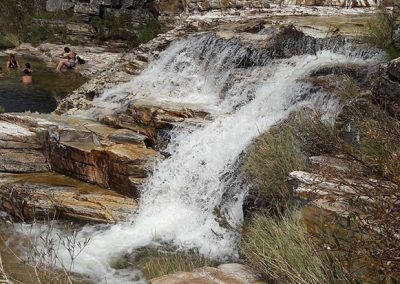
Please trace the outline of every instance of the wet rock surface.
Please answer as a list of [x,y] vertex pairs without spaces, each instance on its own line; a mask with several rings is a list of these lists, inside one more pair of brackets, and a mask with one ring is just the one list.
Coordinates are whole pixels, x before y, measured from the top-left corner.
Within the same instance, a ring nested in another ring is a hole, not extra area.
[[262,284],[266,282],[259,281],[259,277],[247,267],[243,265],[239,264],[223,264],[216,268],[210,267],[199,268],[192,272],[179,272],[174,274],[168,275],[150,280],[150,284],[186,284],[190,283],[203,284]]

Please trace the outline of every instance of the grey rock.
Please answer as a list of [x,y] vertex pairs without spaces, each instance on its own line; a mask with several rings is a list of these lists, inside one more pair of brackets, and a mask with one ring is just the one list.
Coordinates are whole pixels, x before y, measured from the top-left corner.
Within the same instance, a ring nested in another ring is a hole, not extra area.
[[73,8],[75,4],[69,0],[47,0],[46,5],[46,10],[50,12],[64,11],[69,9]]
[[381,75],[373,89],[374,101],[387,111],[391,116],[398,118],[400,117],[400,59],[395,59],[388,64],[381,67]]
[[147,140],[148,140],[146,136],[140,134],[130,130],[125,129],[121,129],[116,131],[111,135],[109,136],[110,140],[117,143],[131,143],[136,144],[143,143]]
[[82,3],[77,3],[74,8],[74,12],[76,13],[85,14],[96,16],[100,15],[100,5],[96,4]]

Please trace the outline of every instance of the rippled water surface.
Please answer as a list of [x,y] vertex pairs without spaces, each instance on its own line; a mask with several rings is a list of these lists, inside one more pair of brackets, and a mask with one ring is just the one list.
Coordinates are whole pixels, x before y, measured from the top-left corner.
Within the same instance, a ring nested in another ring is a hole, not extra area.
[[[52,112],[57,107],[57,101],[64,97],[70,92],[77,88],[85,82],[85,78],[73,71],[69,71],[61,73],[56,73],[53,68],[49,68],[45,63],[21,58],[17,58],[21,66],[18,70],[7,71],[6,67],[7,57],[0,57],[0,65],[3,69],[3,79],[0,79],[0,106],[4,108],[6,112],[21,112],[28,111],[44,113]],[[33,74],[34,85],[25,85],[19,82],[22,72],[22,67],[26,62],[30,62],[34,71]]]

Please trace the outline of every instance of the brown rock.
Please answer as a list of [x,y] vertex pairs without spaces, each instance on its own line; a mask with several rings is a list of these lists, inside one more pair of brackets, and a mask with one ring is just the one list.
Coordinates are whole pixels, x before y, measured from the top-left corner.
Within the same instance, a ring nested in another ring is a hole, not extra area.
[[207,267],[197,269],[193,272],[180,272],[150,280],[150,284],[262,284],[265,282],[258,281],[258,276],[247,267],[243,265],[239,264],[225,264],[218,267],[219,268]]
[[4,175],[0,176],[0,208],[11,215],[24,221],[29,221],[40,218],[70,218],[85,221],[112,223],[125,220],[137,209],[137,203],[132,199],[120,195],[111,191],[94,186],[54,173],[47,173],[43,174],[29,175],[24,174],[18,175]]
[[148,137],[126,129],[115,129],[96,122],[67,116],[45,115],[27,115],[5,114],[0,116],[0,158],[0,171],[7,172],[40,172],[52,170],[75,178],[107,188],[111,188],[128,195],[138,197],[137,189],[147,176],[154,162],[164,157],[154,150],[146,147]]

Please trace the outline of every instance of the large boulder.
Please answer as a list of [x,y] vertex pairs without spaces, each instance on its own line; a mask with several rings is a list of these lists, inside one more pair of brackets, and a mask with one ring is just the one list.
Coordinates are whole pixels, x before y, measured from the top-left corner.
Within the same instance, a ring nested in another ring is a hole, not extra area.
[[64,11],[72,8],[76,4],[69,0],[47,0],[46,5],[46,10],[49,12],[53,12]]
[[375,102],[385,109],[388,113],[394,117],[400,118],[400,58],[398,58],[385,65],[382,66],[380,72],[381,74],[376,84],[373,89],[374,98]]

